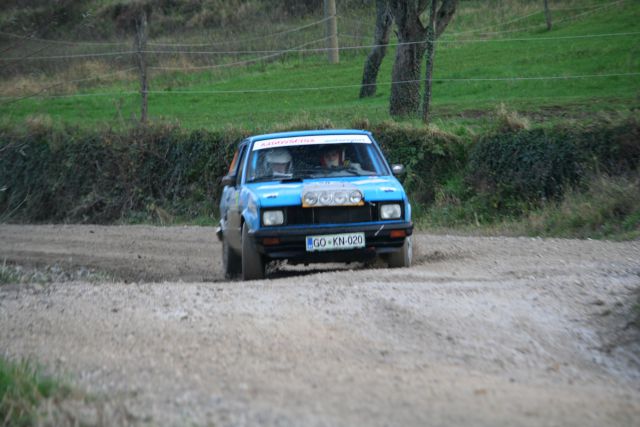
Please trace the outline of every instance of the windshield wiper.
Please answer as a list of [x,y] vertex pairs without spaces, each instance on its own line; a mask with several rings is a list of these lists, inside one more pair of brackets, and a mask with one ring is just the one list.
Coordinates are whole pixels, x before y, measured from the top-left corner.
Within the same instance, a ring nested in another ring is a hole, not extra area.
[[284,183],[302,182],[303,181],[303,177],[301,176],[292,176],[294,177],[278,179],[279,182]]
[[305,178],[301,175],[295,176],[264,176],[255,178],[246,182],[250,183],[265,182],[274,181],[283,183],[300,182]]

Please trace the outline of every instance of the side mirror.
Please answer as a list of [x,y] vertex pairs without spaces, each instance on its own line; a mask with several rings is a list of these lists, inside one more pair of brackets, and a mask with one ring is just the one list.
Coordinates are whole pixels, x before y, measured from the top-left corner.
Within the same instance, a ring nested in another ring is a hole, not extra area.
[[396,164],[392,165],[392,171],[393,175],[398,176],[402,175],[405,173],[405,169],[403,165],[399,164]]
[[221,183],[224,186],[235,186],[236,180],[236,175],[226,175],[222,178]]

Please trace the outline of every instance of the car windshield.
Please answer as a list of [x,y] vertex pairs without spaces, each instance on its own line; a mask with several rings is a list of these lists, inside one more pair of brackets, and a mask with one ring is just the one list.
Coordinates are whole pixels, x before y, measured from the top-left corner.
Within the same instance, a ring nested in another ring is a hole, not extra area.
[[318,178],[385,175],[387,167],[373,143],[350,143],[310,144],[283,146],[272,148],[254,147],[251,153],[247,172],[247,182],[252,182],[278,180],[282,181],[291,180],[299,180],[307,178]]

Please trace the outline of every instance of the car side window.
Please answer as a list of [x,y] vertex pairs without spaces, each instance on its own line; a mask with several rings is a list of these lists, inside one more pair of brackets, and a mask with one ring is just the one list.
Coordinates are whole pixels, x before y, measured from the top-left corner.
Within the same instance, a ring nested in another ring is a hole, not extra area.
[[236,181],[235,185],[237,186],[240,185],[242,177],[242,167],[247,149],[246,150],[247,145],[242,145],[239,149],[239,151],[236,168],[235,174],[236,176]]

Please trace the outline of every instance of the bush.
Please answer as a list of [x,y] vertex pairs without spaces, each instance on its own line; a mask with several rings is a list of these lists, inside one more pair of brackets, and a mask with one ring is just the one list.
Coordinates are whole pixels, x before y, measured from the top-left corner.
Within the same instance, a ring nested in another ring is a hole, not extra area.
[[578,127],[577,130],[561,129],[563,134],[572,135],[585,161],[586,166],[597,173],[601,172],[612,175],[619,175],[635,171],[640,167],[640,116],[634,115],[619,123],[611,123],[607,121],[596,122],[582,127]]
[[392,122],[382,122],[380,125],[366,126],[375,136],[390,163],[399,163],[405,166],[406,174],[400,178],[405,188],[417,202],[424,203],[434,202],[437,185],[447,180],[463,167],[466,161],[466,144],[456,136],[442,132],[434,128],[427,128]]
[[538,206],[547,201],[558,200],[566,190],[584,182],[586,177],[594,173],[605,173],[616,176],[637,170],[640,163],[640,123],[636,116],[617,124],[598,122],[585,126],[560,126],[550,129],[540,129],[500,132],[482,136],[476,142],[470,152],[466,173],[466,180],[477,196],[486,199],[495,213],[520,214]]
[[142,212],[147,220],[154,217],[160,208],[169,209],[173,214],[190,217],[211,213],[217,203],[220,190],[219,183],[238,140],[245,136],[241,131],[217,132],[186,132],[170,127],[145,127],[132,130],[126,133],[105,132],[87,132],[72,128],[53,130],[34,129],[30,132],[0,131],[3,155],[0,159],[0,214],[6,220],[10,218],[33,222],[56,221],[108,223]]
[[471,152],[468,167],[467,181],[479,192],[495,196],[498,203],[505,205],[510,200],[533,204],[545,199],[553,199],[560,195],[565,184],[573,185],[579,181],[582,171],[581,159],[573,142],[543,129],[536,129],[531,131],[510,132],[485,136],[476,143]]

